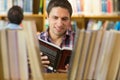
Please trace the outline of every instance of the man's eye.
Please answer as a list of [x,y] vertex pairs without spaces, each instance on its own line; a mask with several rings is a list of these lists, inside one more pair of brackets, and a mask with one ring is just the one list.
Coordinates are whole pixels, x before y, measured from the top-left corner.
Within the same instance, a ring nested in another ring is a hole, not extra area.
[[62,18],[63,22],[64,21],[68,20],[68,18]]
[[53,17],[53,19],[58,19],[58,17]]
[[66,18],[62,18],[62,21],[68,21],[70,19]]

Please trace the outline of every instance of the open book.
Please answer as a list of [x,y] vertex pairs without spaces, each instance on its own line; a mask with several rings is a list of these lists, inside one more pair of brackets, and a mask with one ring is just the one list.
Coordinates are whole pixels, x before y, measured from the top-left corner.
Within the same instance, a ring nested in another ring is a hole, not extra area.
[[64,70],[65,69],[65,65],[69,63],[70,56],[72,51],[72,48],[68,47],[60,48],[61,47],[54,45],[56,44],[50,43],[41,39],[39,39],[40,47],[41,53],[42,51],[44,55],[47,55],[50,62],[49,67],[49,69],[54,71],[55,72],[59,69],[63,69]]

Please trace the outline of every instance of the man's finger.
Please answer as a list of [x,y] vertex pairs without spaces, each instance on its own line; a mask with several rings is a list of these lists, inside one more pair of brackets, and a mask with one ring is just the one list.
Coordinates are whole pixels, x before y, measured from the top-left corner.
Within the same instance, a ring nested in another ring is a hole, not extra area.
[[47,60],[49,58],[46,56],[41,56],[41,60]]
[[50,61],[42,61],[42,64],[50,64]]

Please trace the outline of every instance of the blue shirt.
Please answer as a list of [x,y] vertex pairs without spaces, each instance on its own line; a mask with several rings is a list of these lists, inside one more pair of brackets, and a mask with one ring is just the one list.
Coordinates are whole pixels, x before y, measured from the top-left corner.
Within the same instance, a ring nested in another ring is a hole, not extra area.
[[12,23],[8,23],[8,25],[4,28],[7,29],[22,29],[22,27],[17,24]]

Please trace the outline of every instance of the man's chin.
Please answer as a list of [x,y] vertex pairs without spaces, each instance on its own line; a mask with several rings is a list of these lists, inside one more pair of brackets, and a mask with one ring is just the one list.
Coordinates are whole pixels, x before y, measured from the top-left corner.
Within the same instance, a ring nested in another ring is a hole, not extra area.
[[63,34],[59,32],[54,33],[58,36],[62,36]]

